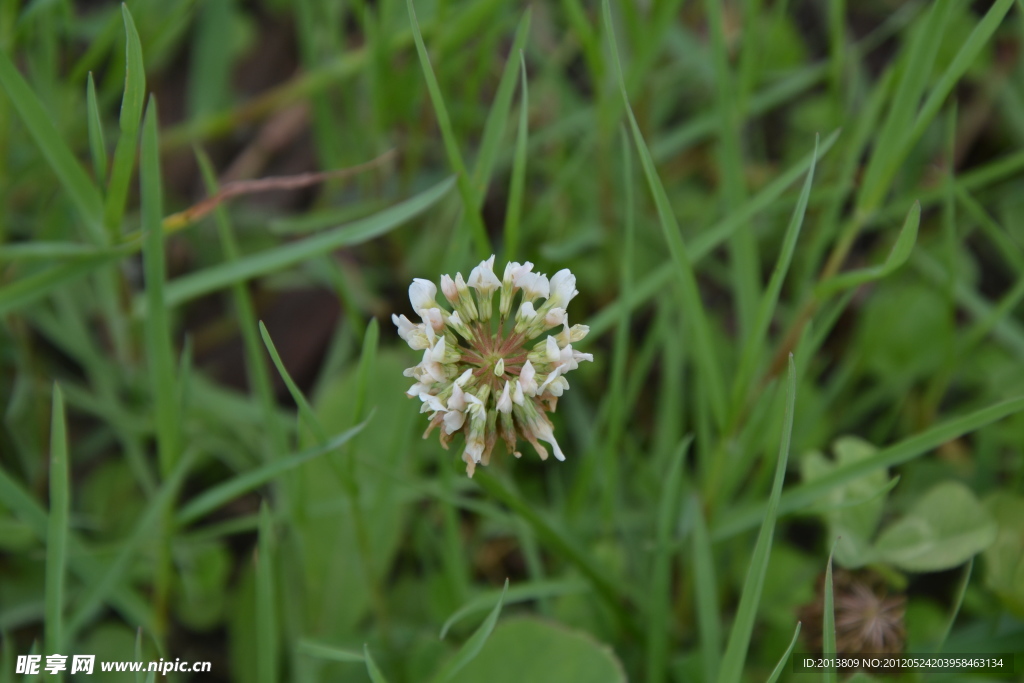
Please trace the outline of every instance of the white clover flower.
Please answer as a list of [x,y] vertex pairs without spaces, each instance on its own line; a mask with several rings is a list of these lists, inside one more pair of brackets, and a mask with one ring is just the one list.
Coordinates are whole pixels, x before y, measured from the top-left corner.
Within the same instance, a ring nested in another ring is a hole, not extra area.
[[[403,373],[417,381],[406,393],[420,398],[421,412],[430,413],[426,435],[439,427],[441,444],[446,450],[456,434],[464,434],[465,446],[462,457],[470,477],[478,464],[487,465],[499,435],[512,455],[518,458],[517,442],[520,437],[530,442],[543,460],[549,452],[540,442],[548,443],[557,460],[566,459],[554,436],[548,413],[554,411],[559,397],[570,387],[564,375],[577,368],[581,361],[592,361],[592,355],[577,351],[571,346],[584,338],[589,330],[585,325],[570,326],[566,306],[577,293],[575,276],[565,268],[550,278],[534,271],[532,262],[506,264],[501,281],[494,275],[494,255],[473,268],[467,282],[460,273],[440,277],[441,292],[454,311],[446,310],[436,302],[437,286],[427,280],[415,278],[409,289],[410,303],[423,322],[415,324],[404,315],[391,316],[400,336],[412,349],[423,351],[422,362]],[[500,290],[497,319],[493,319],[494,294]],[[517,294],[521,293],[518,309],[513,310]],[[563,328],[556,335],[552,328]]]

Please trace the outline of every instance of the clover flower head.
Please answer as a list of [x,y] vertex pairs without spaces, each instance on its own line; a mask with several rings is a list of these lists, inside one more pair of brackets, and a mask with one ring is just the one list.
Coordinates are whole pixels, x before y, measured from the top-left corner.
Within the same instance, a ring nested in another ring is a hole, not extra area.
[[[572,347],[590,331],[586,325],[570,325],[566,307],[577,293],[575,276],[566,268],[551,277],[533,271],[533,263],[507,263],[500,281],[494,271],[494,255],[473,268],[467,281],[461,274],[440,276],[440,289],[453,311],[442,308],[436,301],[437,287],[428,280],[416,278],[409,289],[410,303],[423,322],[414,323],[404,315],[391,316],[400,336],[414,350],[424,351],[421,362],[403,373],[417,381],[406,393],[421,400],[421,411],[430,415],[424,438],[439,427],[441,445],[447,449],[455,434],[463,433],[466,443],[462,457],[471,478],[477,464],[487,465],[499,435],[509,452],[518,458],[517,442],[520,437],[530,442],[543,460],[548,456],[547,443],[557,460],[565,460],[547,413],[555,411],[559,397],[570,387],[565,375],[593,357]],[[495,292],[499,294],[497,318],[493,317]],[[512,312],[517,296],[520,306]]]

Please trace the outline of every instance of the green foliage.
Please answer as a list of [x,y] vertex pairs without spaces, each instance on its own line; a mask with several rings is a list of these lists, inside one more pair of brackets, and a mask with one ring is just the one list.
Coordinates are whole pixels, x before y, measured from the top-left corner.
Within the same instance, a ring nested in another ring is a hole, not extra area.
[[[824,3],[563,1],[523,8],[500,0],[168,3],[0,3],[0,640],[0,681],[12,681],[16,654],[78,652],[108,660],[213,659],[218,681],[785,681],[808,633],[833,650],[844,574],[877,571],[893,593],[907,592],[907,647],[966,652],[1017,644],[1024,633],[1024,320],[1024,264],[1019,187],[1024,164],[1024,79],[1021,2]],[[466,480],[457,438],[448,452],[420,436],[427,423],[402,371],[419,360],[392,332],[390,313],[414,315],[404,294],[411,278],[467,271],[493,250],[549,273],[569,267],[578,279],[571,321],[591,326],[578,348],[596,357],[577,372],[553,419],[566,462],[496,456]],[[393,148],[386,160],[352,177],[255,179],[356,166]],[[825,618],[798,622],[810,602]]]

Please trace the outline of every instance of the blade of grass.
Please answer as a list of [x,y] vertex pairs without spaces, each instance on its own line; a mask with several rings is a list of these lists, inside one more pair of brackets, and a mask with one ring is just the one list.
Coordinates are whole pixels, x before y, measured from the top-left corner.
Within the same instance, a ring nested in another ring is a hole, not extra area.
[[76,601],[75,609],[68,621],[68,634],[74,636],[80,632],[117,587],[126,582],[130,571],[147,541],[152,541],[160,532],[160,523],[163,515],[171,502],[177,494],[194,460],[190,455],[181,459],[174,469],[164,480],[157,492],[148,502],[129,536],[122,544],[115,558],[96,579],[88,582]]
[[632,130],[635,145],[639,154],[648,185],[657,207],[661,227],[675,265],[675,272],[690,322],[690,328],[693,334],[698,372],[703,379],[703,388],[718,426],[725,424],[725,390],[721,371],[711,338],[711,329],[706,310],[700,296],[692,265],[669,201],[634,115],[626,93],[613,28],[608,0],[603,0],[603,12],[612,58],[612,64]]
[[600,568],[600,564],[596,562],[565,533],[558,529],[533,506],[524,501],[518,494],[510,490],[489,473],[478,468],[474,478],[491,497],[501,502],[526,521],[536,533],[537,537],[557,553],[578,568],[620,619],[625,627],[635,635],[640,633],[633,615],[623,605],[622,598],[629,597],[628,586],[613,580]]
[[5,90],[29,133],[81,215],[94,244],[102,246],[107,242],[102,226],[103,204],[100,192],[63,140],[43,105],[19,72],[6,52],[0,50],[0,84]]
[[669,612],[672,601],[671,568],[674,546],[672,537],[679,518],[679,498],[683,467],[692,439],[688,437],[683,440],[671,461],[665,476],[656,522],[656,543],[648,595],[647,662],[647,680],[651,683],[657,683],[666,679],[669,647],[671,635]]
[[291,396],[298,407],[299,416],[320,444],[324,443],[328,440],[327,433],[316,416],[315,412],[303,393],[294,381],[284,364],[263,322],[259,321],[259,330],[265,345],[274,365],[285,384]]
[[171,473],[178,458],[179,419],[170,322],[164,295],[166,275],[163,235],[161,227],[162,211],[162,189],[157,128],[157,111],[155,99],[151,97],[143,127],[140,173],[142,222],[145,238],[143,257],[145,280],[145,296],[148,303],[145,324],[146,352],[151,382],[151,389],[154,402],[160,471],[165,477]]
[[818,153],[818,140],[816,136],[814,151],[810,168],[787,230],[785,234],[779,256],[767,288],[762,296],[753,325],[744,345],[733,389],[733,416],[737,415],[756,370],[757,361],[765,347],[765,338],[777,305],[782,286],[788,272],[803,223],[810,194]]
[[45,647],[48,652],[55,653],[63,651],[64,635],[64,597],[68,528],[70,504],[68,451],[63,396],[59,385],[54,382],[51,420],[49,473],[50,485],[50,507],[46,543],[45,586]]
[[[424,211],[447,193],[454,183],[454,179],[447,179],[418,195],[372,216],[306,239],[282,245],[229,262],[223,263],[174,280],[166,287],[166,305],[172,307],[232,284],[274,272],[341,247],[356,245],[384,234]],[[137,314],[144,313],[148,304],[137,298],[132,309]]]
[[[234,306],[239,322],[239,328],[244,343],[247,374],[250,386],[254,388],[265,415],[265,426],[270,437],[271,452],[284,453],[287,448],[287,434],[277,415],[276,399],[260,341],[256,333],[257,321],[255,310],[249,291],[242,282],[231,285]],[[239,251],[233,228],[225,208],[220,206],[214,211],[219,239],[225,262],[233,262],[239,258]],[[218,190],[217,180],[208,157],[202,150],[196,149],[196,158],[205,182],[209,196],[214,196]]]
[[[800,509],[814,502],[833,489],[879,469],[898,466],[965,434],[1024,410],[1024,396],[1007,400],[941,423],[881,450],[862,460],[838,467],[814,481],[795,486],[783,495],[779,505],[779,513],[784,514]],[[723,540],[754,526],[763,519],[767,509],[764,504],[753,504],[723,515],[722,520],[712,529],[712,539]]]
[[502,591],[489,591],[472,599],[457,610],[445,621],[440,631],[440,639],[444,639],[451,627],[467,616],[479,612],[485,611],[493,606],[496,600],[501,599],[501,594],[505,592],[504,603],[509,604],[537,600],[544,598],[584,593],[589,592],[589,587],[586,583],[576,580],[544,580],[519,584]]
[[331,661],[346,662],[364,662],[366,657],[361,653],[341,649],[325,643],[321,643],[305,639],[300,639],[297,644],[296,651],[302,654],[312,657]]
[[364,658],[366,665],[367,671],[370,677],[372,683],[388,683],[387,679],[380,670],[370,653],[368,645],[364,644]]
[[962,606],[970,581],[973,570],[974,560],[974,556],[967,562],[957,589],[955,600],[948,619],[935,647],[935,653],[942,653],[946,642]]
[[144,106],[146,85],[141,44],[139,36],[127,4],[121,4],[126,39],[125,68],[125,83],[119,119],[120,133],[115,149],[107,192],[107,200],[104,210],[104,221],[108,232],[115,240],[121,232],[121,222],[124,214],[131,177],[135,163],[138,144],[139,125]]
[[881,265],[841,273],[821,282],[816,289],[815,294],[818,299],[822,300],[840,291],[887,277],[901,266],[908,260],[916,242],[921,210],[920,203],[916,201],[908,213],[897,239],[885,261]]
[[787,465],[793,424],[796,388],[794,359],[790,354],[788,365],[785,412],[783,420],[782,434],[774,482],[743,587],[736,615],[717,680],[721,683],[739,683],[749,646],[769,559]]
[[193,522],[239,496],[310,460],[335,450],[361,431],[368,422],[364,422],[329,439],[323,443],[292,455],[277,457],[267,464],[238,475],[227,481],[207,489],[184,505],[177,513],[176,522],[178,526],[184,526]]
[[[720,246],[745,221],[777,200],[790,185],[805,172],[816,158],[821,158],[836,142],[840,131],[835,131],[821,144],[817,156],[810,154],[763,188],[759,193],[733,211],[721,221],[696,236],[689,251],[693,265]],[[656,269],[636,285],[631,296],[622,295],[591,318],[590,334],[597,336],[605,333],[617,322],[623,308],[635,308],[662,291],[671,280],[676,271],[674,263],[666,263]]]
[[267,502],[263,500],[260,507],[259,539],[256,563],[256,637],[258,672],[257,683],[275,683],[279,680],[278,671],[279,656],[278,621],[275,593],[275,576],[274,563],[275,543],[273,535],[273,523]]
[[456,653],[438,672],[432,679],[433,683],[446,683],[454,678],[459,671],[479,654],[494,628],[499,617],[510,581],[506,578],[503,590],[493,609],[481,625]]
[[96,182],[102,185],[106,177],[108,160],[106,145],[104,137],[102,120],[100,115],[92,72],[89,72],[87,83],[87,114],[90,149]]
[[827,564],[823,594],[823,606],[822,657],[828,662],[823,671],[823,679],[825,683],[836,683],[837,677],[835,658],[839,653],[837,652],[834,604],[833,575],[833,559],[835,547],[838,542],[838,537],[833,543]]
[[505,257],[508,261],[514,260],[518,249],[521,216],[527,158],[528,118],[528,94],[527,75],[524,55],[520,50],[521,78],[521,94],[519,119],[509,193],[504,225]]
[[798,622],[792,639],[788,647],[765,683],[775,683],[781,675],[789,659],[798,640],[801,629],[801,622]]
[[493,252],[479,208],[480,202],[474,194],[472,183],[458,147],[458,141],[453,130],[446,106],[425,46],[412,0],[407,0],[406,4],[417,52],[435,114],[442,136],[448,160],[457,177],[457,184],[463,207],[464,214],[470,225],[471,233],[480,257],[485,259]]
[[718,602],[718,591],[715,578],[714,557],[705,517],[700,499],[695,497],[691,501],[694,523],[691,539],[692,544],[693,572],[696,595],[696,605],[703,675],[704,680],[711,681],[716,679],[721,658],[722,636],[721,614]]
[[[480,144],[480,149],[473,175],[473,184],[477,192],[477,207],[479,208],[487,194],[487,190],[497,161],[502,136],[506,128],[515,87],[515,78],[519,65],[515,58],[518,54],[522,63],[522,53],[529,31],[532,9],[527,7],[517,28],[496,93],[485,124]],[[522,87],[525,99],[525,65],[523,65]],[[521,103],[520,127],[522,127],[523,107]],[[512,255],[505,254],[508,260],[512,260]],[[517,137],[517,155],[519,142]]]

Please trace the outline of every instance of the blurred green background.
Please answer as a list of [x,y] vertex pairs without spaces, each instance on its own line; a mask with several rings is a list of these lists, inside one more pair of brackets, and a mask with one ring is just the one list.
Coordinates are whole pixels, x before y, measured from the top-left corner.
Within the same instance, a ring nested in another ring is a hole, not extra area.
[[[1020,2],[785,0],[512,3],[490,0],[72,2],[0,0],[0,681],[13,681],[19,654],[95,654],[100,660],[210,660],[210,674],[170,674],[174,681],[737,681],[846,679],[850,671],[793,674],[788,653],[1024,651],[1024,60],[1024,13]],[[552,272],[569,267],[579,279],[569,318],[592,328],[579,348],[596,359],[578,369],[553,421],[567,462],[501,455],[466,479],[457,441],[450,452],[419,436],[427,425],[401,371],[420,359],[396,337],[390,313],[413,315],[405,292],[412,279],[468,270],[492,253]],[[244,181],[355,167],[393,151],[359,173],[260,187]],[[96,680],[154,680],[140,675],[95,673]],[[203,205],[220,188],[242,195]]]

